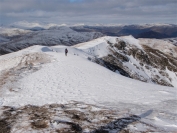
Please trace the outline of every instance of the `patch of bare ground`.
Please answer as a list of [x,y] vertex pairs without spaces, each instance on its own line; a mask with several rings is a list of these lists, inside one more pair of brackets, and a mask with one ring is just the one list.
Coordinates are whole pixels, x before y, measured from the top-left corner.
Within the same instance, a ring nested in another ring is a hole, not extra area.
[[1,120],[0,121],[0,133],[10,133],[11,128],[10,127],[9,123],[5,122],[7,121],[3,119]]
[[10,71],[1,71],[0,76],[0,89],[5,83],[6,85],[6,82],[9,77],[10,75],[11,77],[11,75]]
[[[9,84],[13,84],[13,82],[17,82],[16,81],[24,76],[24,71],[25,73],[25,74],[29,74],[38,70],[41,68],[41,64],[49,63],[51,59],[50,59],[51,57],[50,56],[45,54],[46,53],[29,53],[31,54],[26,54],[20,57],[19,58],[19,62],[18,60],[17,65],[11,68],[0,71],[0,95],[2,94],[1,89],[2,89],[4,85]],[[10,88],[4,87],[10,91],[14,91],[15,93],[14,87],[16,86],[12,85]],[[13,62],[15,58],[8,60],[8,63]],[[1,63],[3,63],[2,61]]]
[[[91,105],[76,102],[72,102],[64,105],[60,104],[53,104],[41,106],[37,106],[27,105],[23,107],[16,108],[10,107],[5,107],[1,108],[2,113],[0,117],[0,133],[21,132],[36,132],[41,133],[43,132],[62,133],[109,133],[113,132],[128,133],[133,131],[129,129],[129,125],[133,125],[138,123],[146,125],[147,132],[150,131],[154,132],[159,130],[150,125],[141,122],[141,116],[127,114],[127,111],[113,110]],[[137,132],[140,132],[137,128]]]
[[161,70],[165,70],[166,68],[166,67],[171,71],[177,72],[177,58],[176,58],[172,56],[170,56],[158,50],[154,49],[152,49],[152,48],[145,45],[142,45],[144,49],[148,55],[151,63],[155,68],[160,68]]

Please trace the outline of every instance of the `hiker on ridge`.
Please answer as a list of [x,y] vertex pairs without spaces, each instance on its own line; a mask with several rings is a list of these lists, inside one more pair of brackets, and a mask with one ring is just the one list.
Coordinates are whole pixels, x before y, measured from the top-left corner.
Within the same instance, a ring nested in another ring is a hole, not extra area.
[[65,56],[67,56],[68,51],[66,47],[65,52]]

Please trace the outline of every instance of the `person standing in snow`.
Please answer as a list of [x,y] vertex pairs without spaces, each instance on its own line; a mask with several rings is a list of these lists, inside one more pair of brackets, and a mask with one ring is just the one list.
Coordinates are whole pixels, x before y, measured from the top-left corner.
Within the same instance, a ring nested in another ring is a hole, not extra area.
[[65,52],[65,56],[67,56],[68,51],[66,47]]

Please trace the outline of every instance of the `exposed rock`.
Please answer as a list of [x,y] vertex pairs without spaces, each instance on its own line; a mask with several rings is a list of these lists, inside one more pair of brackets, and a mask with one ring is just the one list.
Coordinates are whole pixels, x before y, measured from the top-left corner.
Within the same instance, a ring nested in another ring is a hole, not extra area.
[[[147,131],[151,129],[152,132],[156,131],[158,132],[159,130],[148,124],[140,121],[141,117],[140,116],[128,114],[129,111],[123,110],[123,111],[115,109],[115,110],[110,109],[82,103],[72,102],[68,104],[64,104],[65,108],[60,104],[53,104],[49,105],[37,106],[27,105],[22,107],[16,108],[5,106],[0,109],[3,112],[0,117],[0,133],[21,132],[36,132],[40,133],[45,132],[71,133],[110,133],[114,131],[118,132],[128,131],[131,129],[127,126],[131,125],[140,124],[144,126]],[[149,111],[143,114],[150,115]],[[142,129],[136,129],[137,132]]]
[[146,44],[147,45],[142,45],[142,49],[136,45],[126,42],[120,38],[116,38],[116,42],[107,41],[108,45],[109,53],[108,55],[103,57],[92,60],[99,64],[106,67],[114,72],[119,71],[120,74],[124,76],[139,80],[145,82],[151,82],[166,86],[173,86],[172,81],[172,76],[171,78],[166,70],[168,69],[168,70],[177,74],[177,58],[174,56],[167,53],[167,54],[157,49],[154,49]]

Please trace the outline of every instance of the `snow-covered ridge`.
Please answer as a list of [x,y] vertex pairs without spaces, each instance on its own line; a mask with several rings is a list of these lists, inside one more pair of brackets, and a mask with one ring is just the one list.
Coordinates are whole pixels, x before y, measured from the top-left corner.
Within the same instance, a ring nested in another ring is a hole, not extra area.
[[131,36],[117,37],[107,37],[109,36],[105,37],[99,38],[89,42],[79,44],[74,46],[75,47],[82,50],[88,54],[92,56],[92,60],[103,66],[107,67],[111,70],[121,74],[128,77],[146,82],[155,83],[168,86],[172,86],[177,87],[177,56],[176,54],[177,50],[175,46],[164,41],[156,39],[135,39],[135,38]]
[[[27,29],[35,27],[41,27],[47,29],[53,26],[69,26],[67,27],[72,26],[82,26],[86,25],[84,26],[88,25],[83,23],[75,24],[62,24],[46,23],[32,22],[24,21],[18,21],[20,22],[16,22],[9,25],[9,26],[14,27],[22,28]],[[134,25],[138,25],[146,27],[161,26],[172,26],[173,24],[157,23],[151,23],[149,24],[132,24]],[[128,26],[125,24],[101,24],[95,23],[97,24],[91,24],[87,26],[121,26],[119,27]]]
[[[36,34],[30,33],[26,35],[26,36],[14,41],[8,42],[1,45],[1,52],[9,53],[21,49],[34,45],[44,45],[48,46],[55,45],[71,45],[78,44],[72,47],[74,47],[83,51],[89,55],[89,58],[102,65],[112,70],[125,76],[129,77],[146,82],[155,83],[168,86],[177,86],[175,82],[177,82],[177,78],[176,74],[177,70],[177,64],[176,60],[177,56],[177,48],[169,42],[157,39],[136,39],[132,36],[114,37],[107,36],[92,40],[92,39],[102,36],[98,33],[91,33],[83,32],[81,33],[74,31],[68,27],[52,27],[51,29],[43,31],[38,31],[34,33]],[[169,71],[175,74],[173,76]],[[79,43],[83,41],[85,43]]]
[[[22,50],[18,52],[14,52],[9,54],[0,56],[0,62],[1,66],[0,67],[0,71],[12,69],[18,66],[20,62],[28,61],[29,60],[33,60],[35,63],[34,59],[35,60],[39,58],[35,56],[37,56],[36,53],[40,53],[42,54],[41,55],[45,56],[46,55],[42,53],[40,52],[43,52],[52,51],[44,46],[37,46],[39,45],[31,47],[30,47]],[[31,53],[32,57],[31,55],[30,58],[27,59],[26,57],[28,57]],[[26,64],[26,65],[30,65],[28,64],[30,63]],[[41,58],[43,57],[38,57]]]
[[[176,131],[177,127],[176,122],[176,88],[168,87],[146,83],[140,81],[125,77],[119,74],[113,72],[87,59],[97,56],[86,52],[85,49],[99,50],[99,48],[104,42],[107,42],[107,46],[111,45],[113,49],[115,46],[113,42],[117,44],[119,40],[127,39],[131,37],[117,38],[103,37],[90,42],[100,42],[98,45],[94,44],[86,47],[84,47],[84,44],[76,47],[58,46],[51,47],[39,46],[35,46],[16,52],[1,56],[0,59],[0,95],[0,120],[5,120],[2,122],[11,122],[11,131],[22,131],[29,132],[36,131],[40,132],[45,131],[53,131],[68,126],[63,123],[69,122],[83,131],[91,132],[103,126],[111,131],[118,131],[116,124],[119,125],[120,129],[124,128],[125,123],[127,127],[125,130],[136,132],[147,131],[151,130],[155,132],[161,131],[166,132],[171,132]],[[126,43],[126,48],[139,48],[135,45]],[[1,61],[8,61],[9,67],[3,66]],[[16,122],[12,124],[11,120],[21,120],[23,124]],[[65,56],[64,52],[64,48],[68,48],[68,56]],[[108,124],[115,128],[109,129],[106,125]],[[10,111],[12,114],[7,117]],[[33,127],[39,127],[43,127],[37,129]],[[136,59],[132,57],[131,61]],[[15,115],[17,117],[10,117]],[[127,120],[131,122],[126,123]],[[137,121],[136,124],[132,122]],[[120,121],[123,125],[121,127]],[[108,54],[112,54],[110,51]]]
[[[40,58],[46,58],[50,57],[50,62],[43,65],[41,69],[34,73],[28,75],[19,80],[22,84],[18,87],[27,88],[21,91],[30,96],[29,93],[25,93],[32,87],[27,85],[32,84],[35,89],[39,88],[36,86],[45,85],[41,83],[45,81],[49,84],[45,87],[49,87],[52,83],[56,84],[59,83],[54,81],[58,80],[62,87],[65,87],[62,85],[72,86],[73,91],[79,87],[83,86],[78,86],[77,82],[81,82],[84,80],[84,85],[91,85],[89,90],[93,92],[100,91],[99,87],[102,87],[103,91],[108,90],[110,91],[106,93],[113,93],[118,86],[120,87],[117,91],[124,92],[120,86],[124,83],[132,85],[131,87],[127,85],[127,89],[133,90],[135,91],[131,93],[136,93],[136,91],[143,91],[147,91],[147,93],[155,93],[148,90],[154,89],[159,87],[165,91],[165,90],[170,92],[169,87],[165,87],[157,85],[150,84],[142,82],[128,78],[115,73],[99,65],[88,60],[89,53],[88,55],[83,51],[77,49],[77,48],[62,46],[47,47],[39,46],[34,46],[24,50],[14,53],[7,55],[3,55],[0,61],[9,61],[9,65],[14,62],[18,64],[23,61],[30,58],[23,58],[29,55],[34,55],[33,60],[33,62],[36,58],[36,53],[41,54],[47,55]],[[7,66],[1,66],[1,71],[4,71],[19,66],[13,64],[11,68],[4,68]],[[122,100],[125,102],[131,102],[132,97],[130,98],[124,99],[124,97],[120,97],[116,100]],[[153,101],[160,102],[160,99],[164,97],[159,93],[159,99],[150,99]],[[10,99],[2,103],[6,105],[10,105],[13,103],[9,102],[14,99]],[[69,53],[67,57],[64,54],[64,48],[68,48]],[[100,92],[100,102],[103,101],[109,100],[102,96]],[[147,94],[145,99],[145,103],[148,102],[152,102],[147,98],[152,94]],[[43,105],[39,100],[38,102],[33,99],[31,99],[34,103],[32,104],[36,104]],[[24,105],[27,101],[24,100],[23,102],[17,102],[16,105]],[[59,80],[63,78],[62,77],[67,79],[69,83],[62,82]],[[25,64],[24,62],[24,66],[20,66],[16,69],[20,69],[20,67],[29,67],[29,63]],[[104,88],[101,84],[105,79],[109,84],[105,84]],[[37,64],[32,64],[31,68],[37,66],[42,63]],[[144,84],[148,87],[143,90],[141,88]],[[97,83],[101,85],[95,90],[95,86]],[[88,91],[86,86],[81,91]],[[90,99],[90,103],[94,103],[94,99]],[[134,103],[142,102],[138,100],[134,100]],[[17,61],[12,58],[21,58],[22,60],[18,59]],[[75,76],[76,80],[69,80]],[[59,87],[58,85],[54,85],[53,88]],[[90,97],[96,98],[91,93]],[[8,86],[4,86],[5,92]],[[111,85],[113,90],[110,90],[110,85]],[[18,98],[18,95],[14,95],[14,97]],[[91,75],[97,75],[95,78]],[[115,82],[121,82],[116,85]],[[173,90],[171,87],[171,91],[175,90],[175,87]],[[132,96],[136,99],[138,97]],[[97,93],[97,99],[99,96]],[[77,98],[79,101],[80,97]],[[87,98],[82,97],[86,100]],[[61,99],[61,101],[66,102]],[[49,78],[53,80],[49,80]],[[15,84],[11,84],[10,86]],[[47,90],[50,91],[52,90]],[[76,100],[76,96],[75,99]]]

